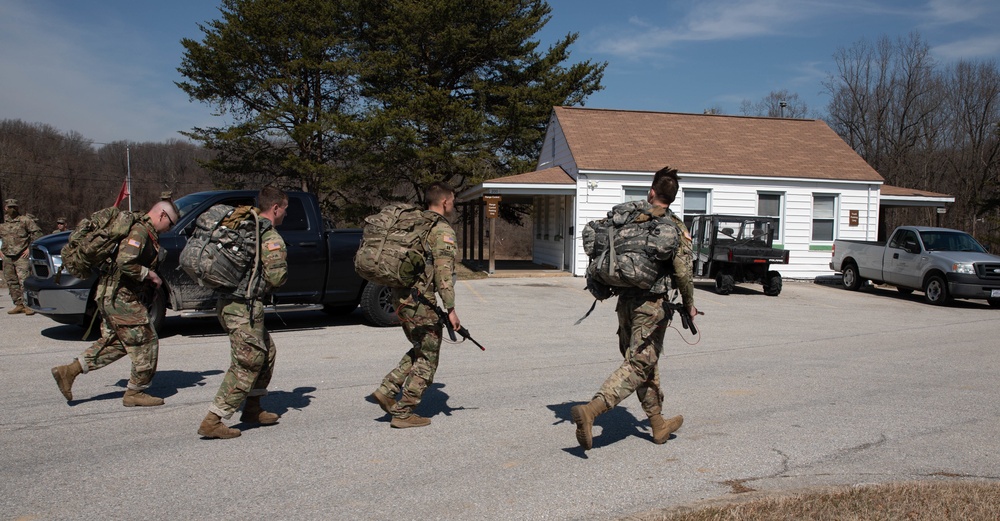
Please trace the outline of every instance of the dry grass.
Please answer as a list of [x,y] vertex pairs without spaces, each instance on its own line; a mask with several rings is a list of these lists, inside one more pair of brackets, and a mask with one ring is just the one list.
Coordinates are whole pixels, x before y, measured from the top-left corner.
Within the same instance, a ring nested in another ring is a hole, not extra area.
[[1000,520],[1000,483],[984,482],[952,481],[948,482],[922,482],[860,486],[802,493],[779,497],[760,497],[729,504],[678,509],[629,518],[638,521],[751,521],[815,520],[819,521],[884,520],[888,521],[903,520]]
[[490,276],[486,272],[473,270],[461,262],[456,262],[455,265],[456,278],[459,280],[471,280],[487,278]]

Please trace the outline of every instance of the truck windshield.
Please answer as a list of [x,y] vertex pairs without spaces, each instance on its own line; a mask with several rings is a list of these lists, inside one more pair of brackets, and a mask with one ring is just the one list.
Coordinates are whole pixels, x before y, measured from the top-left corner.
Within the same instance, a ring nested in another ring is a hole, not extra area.
[[195,193],[180,198],[175,201],[175,205],[177,206],[179,213],[179,217],[182,218],[192,209],[198,205],[206,199],[210,198],[214,194],[208,193]]
[[970,235],[962,232],[946,231],[922,231],[920,236],[926,250],[931,251],[952,251],[975,252],[986,253],[985,249]]

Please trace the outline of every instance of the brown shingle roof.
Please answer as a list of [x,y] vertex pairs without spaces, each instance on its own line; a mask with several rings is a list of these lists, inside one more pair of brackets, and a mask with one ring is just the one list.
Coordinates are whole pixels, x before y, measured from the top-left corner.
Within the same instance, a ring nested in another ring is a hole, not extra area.
[[881,195],[898,196],[909,196],[932,197],[953,197],[947,194],[938,193],[929,191],[905,188],[883,184],[880,189]]
[[575,181],[561,166],[557,166],[537,171],[530,172],[493,179],[485,182],[487,183],[512,184],[565,184],[574,185]]
[[668,164],[684,173],[696,173],[883,182],[882,177],[873,169],[822,121],[769,118],[594,109],[555,106],[554,111],[580,170],[653,172]]

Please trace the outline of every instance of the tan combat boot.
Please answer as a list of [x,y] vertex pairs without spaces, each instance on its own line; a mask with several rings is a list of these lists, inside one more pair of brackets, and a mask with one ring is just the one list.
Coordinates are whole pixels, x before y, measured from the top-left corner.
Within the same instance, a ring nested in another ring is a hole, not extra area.
[[659,444],[665,443],[669,438],[671,434],[680,428],[683,423],[683,417],[678,415],[665,420],[661,414],[657,414],[649,417],[652,433],[654,443]]
[[241,422],[254,423],[258,423],[264,425],[276,424],[280,416],[277,414],[266,411],[261,408],[259,396],[247,397],[244,407],[243,412],[240,418]]
[[396,404],[396,400],[384,394],[379,390],[377,390],[370,395],[378,404],[382,410],[386,413],[390,413],[390,409]]
[[571,415],[577,426],[576,433],[576,437],[581,447],[585,450],[591,449],[593,445],[592,430],[594,419],[599,415],[610,410],[602,397],[596,397],[592,401],[585,405],[578,405],[571,408]]
[[22,304],[18,304],[7,312],[7,314],[11,315],[15,314],[24,313],[25,308]]
[[74,360],[71,364],[53,367],[51,372],[58,386],[60,391],[67,401],[73,400],[72,391],[72,385],[76,377],[82,373],[82,367],[78,360]]
[[139,390],[127,389],[123,398],[123,405],[127,407],[139,406],[143,407],[150,406],[158,406],[164,404],[164,400],[160,398],[151,396]]
[[420,416],[416,414],[410,414],[408,417],[404,418],[393,417],[390,423],[391,427],[399,429],[415,427],[423,427],[431,424],[431,420]]
[[238,437],[242,434],[238,429],[230,428],[221,422],[221,417],[214,413],[209,412],[199,426],[197,433],[205,438],[218,439],[229,439]]

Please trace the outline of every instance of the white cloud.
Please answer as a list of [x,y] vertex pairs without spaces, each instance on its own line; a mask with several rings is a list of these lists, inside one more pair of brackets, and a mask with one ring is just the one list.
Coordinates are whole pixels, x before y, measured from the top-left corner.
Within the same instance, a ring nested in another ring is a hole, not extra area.
[[995,0],[929,0],[924,15],[930,24],[940,24],[947,25],[979,21],[992,17],[994,26],[998,21],[997,17],[999,11]]
[[1000,54],[1000,35],[994,34],[985,36],[970,38],[936,46],[932,49],[932,53],[935,57],[946,60],[993,58]]

